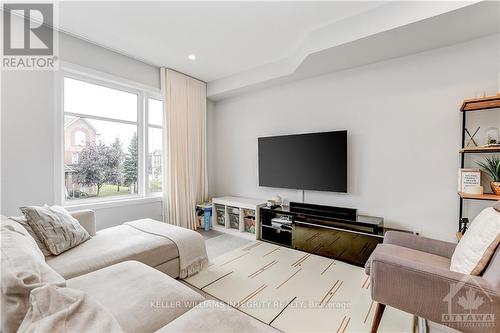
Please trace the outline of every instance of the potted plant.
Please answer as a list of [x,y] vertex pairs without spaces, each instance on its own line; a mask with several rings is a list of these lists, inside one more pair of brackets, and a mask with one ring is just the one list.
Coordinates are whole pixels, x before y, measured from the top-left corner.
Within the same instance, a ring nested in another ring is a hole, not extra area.
[[496,195],[500,195],[500,159],[497,155],[492,157],[485,157],[485,160],[480,162],[476,162],[478,166],[480,166],[483,171],[492,179],[490,186],[492,190]]

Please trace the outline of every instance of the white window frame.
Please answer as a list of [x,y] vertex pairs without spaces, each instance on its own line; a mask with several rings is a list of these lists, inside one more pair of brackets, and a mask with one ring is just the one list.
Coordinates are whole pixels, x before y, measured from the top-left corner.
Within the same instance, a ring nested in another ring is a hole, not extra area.
[[[74,145],[83,146],[85,145],[87,141],[87,136],[85,132],[79,129],[77,129],[74,133],[72,138],[74,143]],[[80,133],[84,136],[84,140],[80,140],[80,138],[77,138],[77,135],[81,134]],[[83,145],[79,143],[82,143],[80,142],[83,141],[83,144]]]
[[[149,154],[149,127],[157,128],[162,130],[162,141],[164,141],[165,135],[165,115],[163,114],[162,122],[162,126],[149,124],[149,98],[153,99],[158,100],[164,104],[164,101],[160,94],[149,93],[145,95],[145,110],[144,114],[145,116],[144,120],[145,128],[145,134],[146,132],[144,143],[145,159],[145,163],[147,163]],[[149,189],[149,182],[147,170],[148,166],[145,164],[144,180],[146,192],[147,196],[161,196],[163,192],[165,184],[165,180],[162,176],[162,192],[151,192]],[[165,146],[165,144],[162,148],[162,153],[165,158]],[[162,171],[165,167],[164,163],[165,159],[162,162]]]
[[[160,89],[80,66],[68,63],[62,62],[60,71],[55,77],[55,107],[57,111],[55,117],[56,134],[55,139],[56,164],[54,170],[54,175],[56,182],[54,197],[57,204],[72,208],[82,208],[86,207],[93,208],[104,208],[153,201],[161,201],[163,195],[159,192],[149,193],[146,181],[147,177],[146,158],[148,137],[147,106],[148,97],[157,99],[163,102]],[[137,125],[138,147],[138,194],[112,196],[101,198],[92,198],[67,200],[65,194],[64,163],[64,114],[79,116],[92,119]],[[64,77],[75,79],[109,88],[137,94],[137,122],[104,117],[87,115],[69,112],[65,113],[64,106]]]
[[72,153],[72,164],[79,163],[79,153],[75,152],[77,153]]

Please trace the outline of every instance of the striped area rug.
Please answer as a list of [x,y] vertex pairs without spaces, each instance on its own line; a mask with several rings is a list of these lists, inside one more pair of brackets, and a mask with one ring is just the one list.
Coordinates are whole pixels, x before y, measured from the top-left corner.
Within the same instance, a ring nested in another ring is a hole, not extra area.
[[[355,332],[369,332],[376,304],[370,298],[370,282],[362,268],[331,259],[263,242],[257,241],[215,258],[210,266],[196,275],[184,280],[189,284],[265,323],[285,332],[332,332],[336,333]],[[404,312],[388,307],[384,314],[378,332],[412,332],[413,316]]]

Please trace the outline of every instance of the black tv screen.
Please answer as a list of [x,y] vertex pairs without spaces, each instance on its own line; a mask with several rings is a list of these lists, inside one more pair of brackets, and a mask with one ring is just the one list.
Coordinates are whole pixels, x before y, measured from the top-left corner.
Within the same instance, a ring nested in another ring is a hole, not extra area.
[[347,131],[339,131],[266,137],[258,137],[259,186],[270,187],[339,192],[347,192]]

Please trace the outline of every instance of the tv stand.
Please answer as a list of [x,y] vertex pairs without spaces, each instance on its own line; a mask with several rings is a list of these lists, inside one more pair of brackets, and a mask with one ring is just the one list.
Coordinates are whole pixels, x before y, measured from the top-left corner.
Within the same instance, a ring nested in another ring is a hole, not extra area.
[[342,219],[347,220],[356,220],[357,213],[357,209],[339,207],[318,205],[310,204],[305,203],[291,202],[289,208],[291,212],[307,214],[313,214],[315,213],[327,217]]
[[289,207],[270,208],[266,207],[261,208],[260,213],[261,228],[260,239],[269,242],[303,251],[336,259],[363,267],[376,245],[383,241],[383,236],[387,229],[383,225],[383,218],[361,215],[357,215],[357,209],[291,202]]

